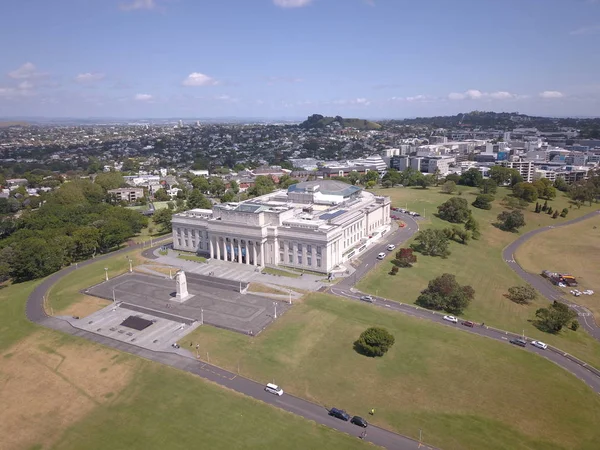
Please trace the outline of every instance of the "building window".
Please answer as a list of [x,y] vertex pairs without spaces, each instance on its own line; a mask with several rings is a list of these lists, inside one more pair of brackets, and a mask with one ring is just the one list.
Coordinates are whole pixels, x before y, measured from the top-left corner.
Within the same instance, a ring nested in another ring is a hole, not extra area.
[[288,249],[290,252],[293,251],[293,246],[292,242],[288,242]]
[[201,240],[199,243],[199,248],[201,249],[205,248],[203,247],[203,243]]
[[298,255],[298,264],[301,265],[302,265],[302,256],[300,255]]
[[312,265],[312,259],[309,255],[309,257],[307,257],[307,265],[310,266]]
[[181,235],[181,228],[177,228],[177,235]]
[[293,255],[290,254],[289,257],[289,263],[292,264],[293,264]]
[[321,246],[316,246],[316,253],[317,255],[321,255]]
[[280,251],[283,251],[284,249],[284,243],[283,241],[279,241],[279,247]]
[[196,243],[193,239],[192,241],[191,244],[192,242],[192,247],[196,247]]
[[193,228],[191,231],[191,236],[194,237],[195,237],[195,231]]
[[180,237],[178,240],[178,245],[181,246],[182,245],[182,241]]
[[297,247],[297,251],[301,253],[302,251],[302,244],[298,244]]
[[284,261],[284,255],[285,254],[281,253],[279,255],[279,260],[282,264]]
[[317,267],[320,268],[321,266],[321,259],[317,259],[316,262]]
[[185,242],[185,246],[188,247],[189,246],[188,241],[186,238]]

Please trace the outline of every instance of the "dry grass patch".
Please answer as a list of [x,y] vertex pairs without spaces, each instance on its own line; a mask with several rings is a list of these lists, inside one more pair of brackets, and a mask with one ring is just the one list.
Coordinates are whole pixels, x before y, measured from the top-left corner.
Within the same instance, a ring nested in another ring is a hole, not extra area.
[[119,353],[100,346],[76,342],[49,331],[39,331],[14,345],[2,353],[0,361],[0,433],[3,450],[21,449],[36,446],[48,448],[59,439],[64,430],[83,418],[97,406],[107,402],[129,384],[135,370],[135,364],[132,359],[118,357]]
[[76,303],[72,304],[63,310],[58,312],[53,310],[55,316],[56,315],[77,316],[81,318],[85,317],[93,313],[102,309],[112,303],[111,301],[99,298],[86,295],[83,295],[81,299]]

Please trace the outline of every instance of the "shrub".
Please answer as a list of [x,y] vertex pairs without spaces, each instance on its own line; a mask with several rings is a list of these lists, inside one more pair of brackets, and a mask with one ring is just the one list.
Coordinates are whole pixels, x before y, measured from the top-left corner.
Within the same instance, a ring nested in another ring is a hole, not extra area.
[[574,319],[571,323],[570,327],[572,331],[577,331],[580,325],[577,319]]
[[480,209],[488,210],[492,209],[492,205],[491,203],[494,199],[493,195],[489,194],[479,194],[476,198],[472,205],[473,206]]
[[433,229],[426,229],[418,232],[415,238],[415,243],[411,245],[413,249],[420,252],[425,255],[434,256],[440,256],[444,258],[450,255],[449,248],[449,241],[444,231],[445,230]]
[[397,266],[393,266],[391,269],[390,274],[392,275],[396,275],[398,273],[399,269]]
[[557,209],[553,214],[552,217],[554,219],[556,219],[559,215],[559,213]]
[[456,223],[462,223],[468,220],[471,214],[471,212],[468,207],[468,203],[466,199],[465,199],[455,197],[448,200],[439,206],[438,207],[438,214],[440,218],[449,222]]
[[569,211],[569,209],[567,208],[563,208],[563,209],[560,215],[562,217],[566,217]]
[[467,285],[461,286],[456,280],[454,275],[445,273],[429,282],[428,286],[417,299],[416,304],[425,308],[437,310],[443,310],[455,314],[461,314],[473,299],[475,293],[472,287]]
[[526,225],[522,212],[513,210],[512,212],[504,211],[497,216],[500,228],[506,231],[516,231],[517,229]]
[[374,357],[378,356],[382,356],[392,347],[395,342],[395,337],[384,328],[378,327],[371,327],[362,332],[358,340],[354,342],[354,347],[357,352],[366,356]]
[[553,208],[551,207],[549,207],[547,211],[547,214],[550,215],[553,213]]
[[413,249],[409,248],[401,248],[396,254],[396,259],[392,262],[399,267],[412,267],[412,264],[416,263],[418,257],[413,253]]
[[532,286],[526,285],[528,286],[514,286],[509,288],[507,297],[511,300],[516,303],[523,304],[528,304],[532,302],[537,297],[537,293]]

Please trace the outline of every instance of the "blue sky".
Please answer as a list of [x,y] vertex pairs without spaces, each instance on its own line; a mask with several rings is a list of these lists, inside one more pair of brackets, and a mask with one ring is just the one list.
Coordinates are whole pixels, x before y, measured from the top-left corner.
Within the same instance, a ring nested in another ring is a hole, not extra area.
[[543,115],[600,115],[600,0],[52,0],[4,0],[0,20],[0,41],[3,49],[0,61],[0,117],[31,116],[60,117],[301,117],[314,113],[354,117],[395,118],[456,113],[473,110],[515,111]]

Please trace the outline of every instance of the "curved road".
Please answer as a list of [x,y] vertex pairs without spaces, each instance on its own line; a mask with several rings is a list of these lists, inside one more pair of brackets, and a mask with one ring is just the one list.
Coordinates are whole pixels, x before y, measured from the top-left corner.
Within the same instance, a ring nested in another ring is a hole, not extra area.
[[548,226],[534,230],[524,234],[506,247],[503,251],[502,256],[505,261],[523,280],[531,285],[541,293],[548,301],[552,302],[556,300],[567,304],[578,313],[580,322],[585,329],[596,339],[600,341],[600,329],[589,311],[585,308],[577,304],[566,299],[560,291],[551,283],[540,275],[527,272],[519,265],[514,256],[518,248],[525,242],[534,236],[538,234],[555,228],[559,228],[583,221],[596,216],[600,214],[600,210],[586,214],[576,219],[567,221],[555,226]]
[[[44,309],[44,299],[53,284],[66,275],[78,269],[74,266],[70,266],[50,276],[37,286],[27,301],[26,312],[28,319],[43,326],[77,336],[154,361],[165,364],[190,372],[219,384],[308,419],[357,437],[363,430],[353,425],[328,416],[326,407],[286,394],[281,397],[268,394],[264,391],[264,385],[209,364],[196,360],[192,357],[172,352],[155,352],[89,332],[74,328],[67,322],[57,318],[47,316]],[[381,243],[374,245],[359,257],[362,262],[355,272],[330,289],[333,294],[360,302],[360,294],[353,287],[368,271],[381,262],[376,257],[390,242],[399,245],[418,231],[418,224],[410,216],[402,216],[407,226],[395,230],[385,237]],[[433,321],[440,324],[494,339],[507,342],[513,335],[507,332],[489,327],[479,327],[469,328],[459,325],[450,324],[442,319],[443,315],[411,305],[400,303],[377,297],[374,306],[389,309],[412,316]],[[590,386],[595,392],[600,393],[600,372],[556,349],[541,350],[529,345],[524,350],[534,352],[552,361],[572,373]],[[407,450],[417,448],[431,448],[407,437],[370,425],[366,440],[388,449]],[[81,267],[143,246],[139,244],[78,264]],[[531,232],[517,240],[518,245],[536,232]],[[573,223],[589,216],[564,223]],[[170,235],[156,242],[168,240]],[[327,405],[332,406],[344,407],[342,405]]]

